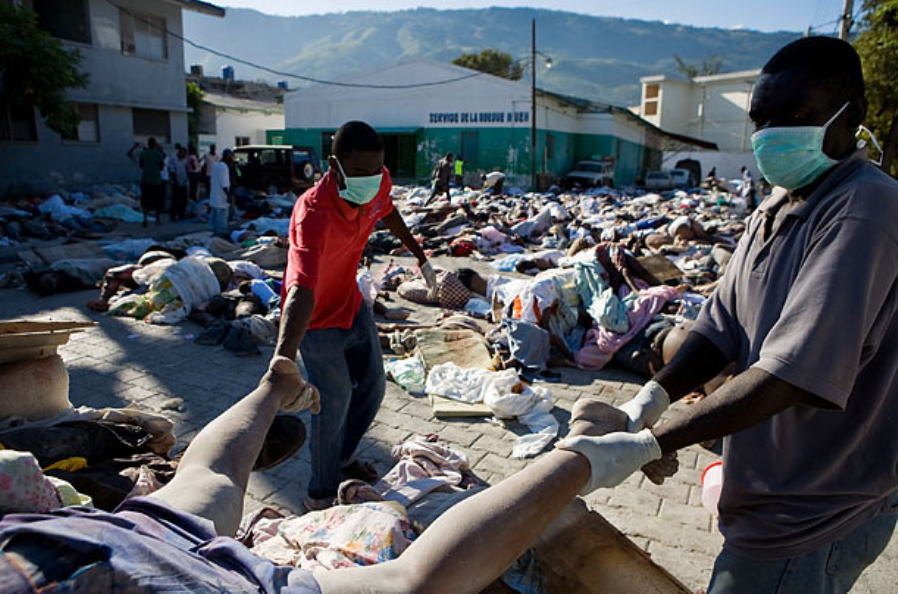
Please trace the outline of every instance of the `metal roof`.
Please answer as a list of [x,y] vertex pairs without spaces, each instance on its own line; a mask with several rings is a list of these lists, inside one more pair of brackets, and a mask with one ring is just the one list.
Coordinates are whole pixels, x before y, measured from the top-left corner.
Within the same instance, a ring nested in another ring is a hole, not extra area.
[[225,8],[202,0],[165,0],[170,3],[178,5],[183,9],[205,14],[218,17],[225,17]]
[[202,101],[216,107],[220,107],[226,109],[242,111],[255,111],[271,113],[284,113],[284,107],[281,103],[242,98],[227,94],[204,91]]

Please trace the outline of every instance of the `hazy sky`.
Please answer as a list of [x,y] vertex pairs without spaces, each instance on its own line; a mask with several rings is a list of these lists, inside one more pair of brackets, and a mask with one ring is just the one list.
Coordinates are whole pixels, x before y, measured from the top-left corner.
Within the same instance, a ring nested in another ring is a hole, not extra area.
[[[686,1],[658,0],[559,0],[554,2],[535,0],[446,0],[439,2],[431,0],[346,0],[330,3],[307,0],[211,0],[221,6],[253,8],[266,13],[284,15],[302,15],[355,10],[398,10],[423,6],[446,9],[477,8],[491,6],[516,7],[539,7],[597,15],[665,21],[692,25],[731,28],[739,27],[768,31],[784,30],[803,31],[811,24],[819,32],[832,32],[841,9],[842,0],[690,0]],[[322,8],[323,3],[334,8]]]

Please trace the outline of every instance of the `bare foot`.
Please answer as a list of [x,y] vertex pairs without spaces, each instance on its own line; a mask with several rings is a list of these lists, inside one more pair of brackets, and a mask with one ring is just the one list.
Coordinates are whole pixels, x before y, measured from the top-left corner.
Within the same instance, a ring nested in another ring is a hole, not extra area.
[[268,372],[264,375],[260,383],[269,383],[280,398],[280,409],[288,411],[298,411],[309,408],[313,414],[318,414],[320,410],[320,396],[317,389],[302,378],[294,361],[282,356],[276,356],[271,361]]

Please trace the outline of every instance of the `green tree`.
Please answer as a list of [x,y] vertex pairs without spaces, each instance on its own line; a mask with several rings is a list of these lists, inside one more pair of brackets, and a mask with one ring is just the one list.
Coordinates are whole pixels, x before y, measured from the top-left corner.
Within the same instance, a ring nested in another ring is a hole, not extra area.
[[204,93],[197,82],[189,81],[186,84],[186,98],[187,104],[191,111],[188,115],[188,135],[191,143],[196,144],[198,132],[198,127],[201,104],[204,96]]
[[687,63],[683,58],[676,54],[672,54],[675,61],[677,71],[690,79],[699,76],[706,76],[719,74],[722,67],[722,59],[712,56],[698,64],[692,63]]
[[514,60],[510,54],[492,49],[486,49],[478,53],[466,53],[453,60],[453,64],[490,74],[511,80],[518,80],[522,77],[523,69],[520,63]]
[[85,87],[89,77],[78,69],[81,58],[80,51],[65,49],[60,41],[38,27],[36,16],[32,11],[0,2],[0,64],[0,99],[15,108],[35,106],[44,118],[48,127],[61,134],[71,134],[80,122],[80,118],[73,104],[66,99],[66,89]]
[[860,30],[852,43],[861,57],[869,107],[866,124],[874,133],[881,142],[883,150],[883,169],[894,177],[898,177],[898,0],[865,0],[862,7],[864,14],[860,24]]

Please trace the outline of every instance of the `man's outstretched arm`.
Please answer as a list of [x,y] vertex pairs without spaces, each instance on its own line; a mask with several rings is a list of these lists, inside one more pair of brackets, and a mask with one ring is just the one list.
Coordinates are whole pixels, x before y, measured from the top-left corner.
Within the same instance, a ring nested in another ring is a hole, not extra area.
[[586,484],[590,474],[589,461],[579,454],[557,450],[549,453],[528,467],[498,484],[454,506],[429,527],[398,559],[380,565],[315,573],[324,593],[402,592],[453,593],[478,592],[497,578],[522,554]]
[[752,367],[741,373],[719,388],[710,396],[690,406],[688,412],[656,427],[652,431],[663,453],[673,452],[689,445],[723,437],[751,427],[796,404],[807,403],[816,406],[826,406],[823,401],[803,390],[760,369]]
[[401,216],[400,212],[395,208],[388,214],[382,220],[391,233],[401,241],[404,247],[410,251],[416,258],[419,264],[423,264],[427,258],[422,248],[414,238]]
[[290,288],[282,308],[281,320],[277,344],[274,355],[286,357],[292,360],[296,358],[298,348],[307,329],[314,307],[314,292],[307,287],[297,285]]

